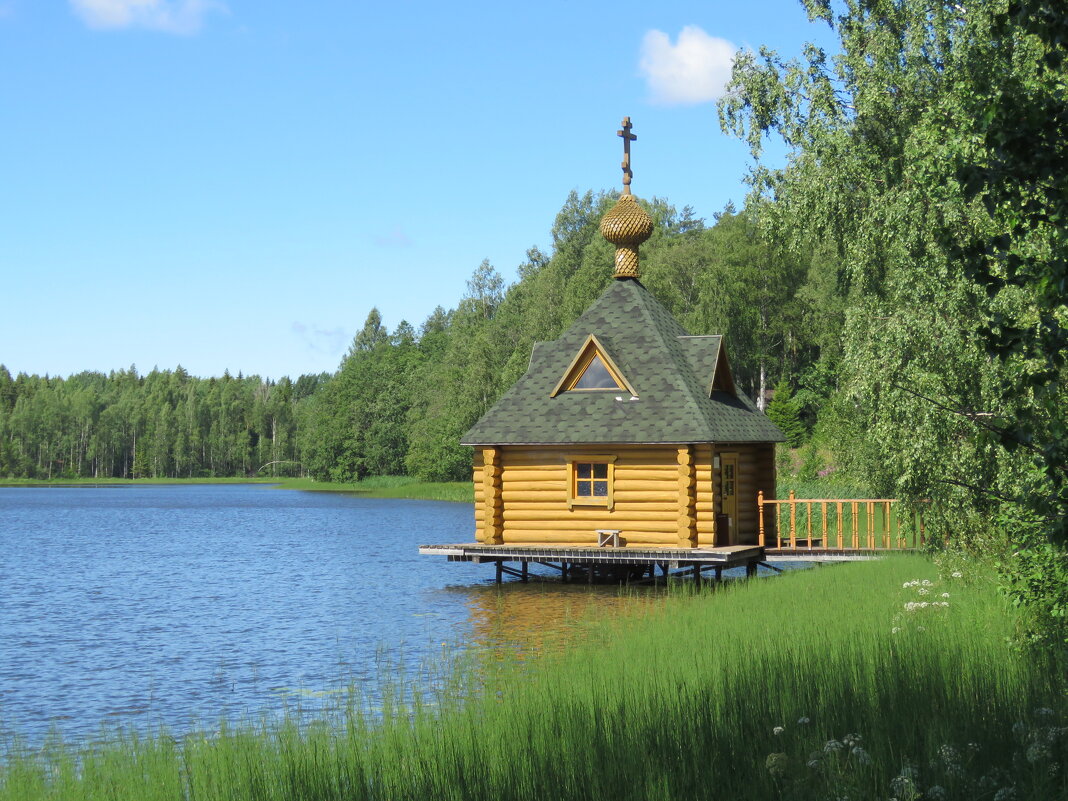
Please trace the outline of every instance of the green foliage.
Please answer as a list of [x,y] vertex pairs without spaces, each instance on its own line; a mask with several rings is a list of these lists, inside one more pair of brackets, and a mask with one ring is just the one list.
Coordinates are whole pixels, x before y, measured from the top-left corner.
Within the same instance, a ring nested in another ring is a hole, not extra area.
[[[846,300],[834,390],[823,413],[840,458],[883,496],[930,502],[932,528],[959,540],[970,525],[988,526],[1011,506],[1036,522],[1047,541],[1063,543],[1068,529],[1068,376],[1066,369],[1065,190],[1065,39],[1068,11],[1041,1],[984,0],[964,6],[912,0],[880,0],[834,8],[825,0],[805,0],[810,17],[833,28],[841,48],[833,59],[817,46],[805,45],[802,58],[787,61],[768,49],[740,54],[721,111],[722,126],[747,139],[758,158],[765,135],[780,135],[792,151],[787,168],[754,170],[755,206],[768,237],[801,254],[818,241],[836,249],[838,294]],[[1018,548],[1033,547],[1033,539],[1017,539]]]
[[795,401],[792,389],[788,381],[783,379],[776,385],[773,397],[766,410],[767,415],[772,422],[776,424],[786,437],[790,447],[795,448],[800,447],[806,438],[807,430],[801,420],[798,406]]
[[[15,478],[167,478],[251,475],[268,463],[267,475],[289,475],[299,470],[300,455],[296,446],[297,421],[307,398],[295,397],[291,380],[270,381],[257,376],[202,379],[192,377],[183,369],[154,371],[142,376],[132,367],[108,374],[83,372],[63,379],[20,374],[10,385],[2,380],[7,371],[0,368],[0,475]],[[305,385],[317,384],[317,376],[301,377]]]

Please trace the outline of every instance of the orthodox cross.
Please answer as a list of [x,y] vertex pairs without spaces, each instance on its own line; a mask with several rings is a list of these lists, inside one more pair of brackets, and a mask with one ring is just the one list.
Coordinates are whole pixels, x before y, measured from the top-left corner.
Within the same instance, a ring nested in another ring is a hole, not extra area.
[[637,136],[631,133],[632,125],[629,116],[623,118],[622,125],[622,129],[617,131],[617,135],[623,138],[624,146],[624,157],[621,165],[624,173],[623,180],[623,194],[631,194],[630,186],[632,177],[632,172],[630,166],[630,142],[636,140]]

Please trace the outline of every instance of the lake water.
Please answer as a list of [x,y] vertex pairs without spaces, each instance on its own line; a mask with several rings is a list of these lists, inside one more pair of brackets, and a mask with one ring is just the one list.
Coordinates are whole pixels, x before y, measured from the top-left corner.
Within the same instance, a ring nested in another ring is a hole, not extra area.
[[68,738],[97,734],[102,725],[148,729],[162,723],[175,731],[298,704],[306,708],[349,683],[373,693],[383,675],[399,665],[412,675],[448,647],[508,648],[581,617],[591,604],[601,611],[636,602],[610,588],[552,584],[493,584],[493,568],[417,555],[418,544],[472,541],[473,515],[470,504],[370,499],[331,493],[284,491],[260,485],[196,485],[89,488],[0,488],[0,737],[15,733],[37,742],[54,726]]

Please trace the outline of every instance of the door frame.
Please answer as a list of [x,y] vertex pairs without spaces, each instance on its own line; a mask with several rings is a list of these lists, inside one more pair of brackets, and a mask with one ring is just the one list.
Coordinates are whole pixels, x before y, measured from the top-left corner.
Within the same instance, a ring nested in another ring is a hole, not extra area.
[[[729,517],[728,535],[726,544],[731,545],[737,542],[738,534],[737,530],[738,512],[738,452],[720,452],[719,456],[720,462],[720,513]],[[726,492],[731,489],[730,495]]]

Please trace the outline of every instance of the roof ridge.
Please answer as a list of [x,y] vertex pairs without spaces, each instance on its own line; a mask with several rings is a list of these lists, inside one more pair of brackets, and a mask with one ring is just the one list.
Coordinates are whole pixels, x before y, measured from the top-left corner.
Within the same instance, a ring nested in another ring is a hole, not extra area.
[[[643,285],[640,292],[644,293],[643,302],[638,304],[641,311],[651,328],[655,330],[663,348],[670,356],[676,368],[680,373],[684,370],[692,374],[692,370],[689,365],[687,360],[679,358],[680,354],[676,352],[679,335],[670,336],[671,345],[658,321],[654,317],[649,308],[649,302],[661,305]],[[685,399],[693,412],[706,428],[711,441],[711,430],[704,410],[695,395],[691,381],[683,374],[680,382],[685,393]],[[686,334],[685,329],[671,317],[676,326]],[[665,315],[668,310],[664,309]]]

